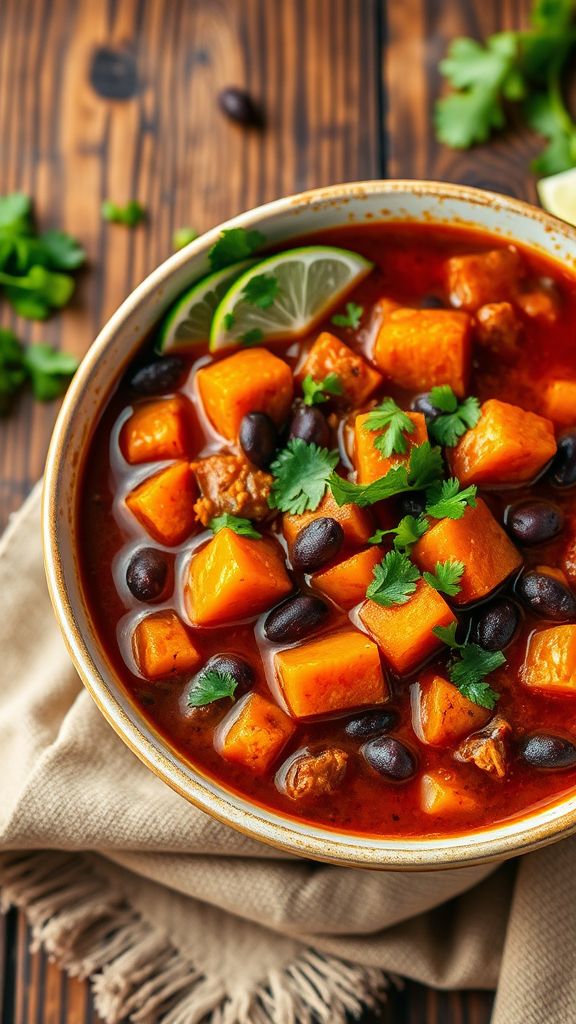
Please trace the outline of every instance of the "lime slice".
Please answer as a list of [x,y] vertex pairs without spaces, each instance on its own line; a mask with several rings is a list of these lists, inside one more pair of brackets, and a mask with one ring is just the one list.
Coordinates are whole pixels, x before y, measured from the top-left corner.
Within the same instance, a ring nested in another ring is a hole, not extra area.
[[307,333],[333,309],[339,305],[345,297],[373,268],[373,264],[359,254],[340,248],[324,246],[310,246],[285,251],[257,263],[234,282],[215,311],[210,334],[210,351],[240,344],[295,339]]
[[547,211],[569,223],[576,226],[576,167],[566,171],[542,179],[536,184],[541,204]]
[[170,309],[162,322],[156,347],[159,352],[189,351],[208,342],[213,314],[232,283],[256,261],[250,259],[217,271],[201,279],[182,295]]

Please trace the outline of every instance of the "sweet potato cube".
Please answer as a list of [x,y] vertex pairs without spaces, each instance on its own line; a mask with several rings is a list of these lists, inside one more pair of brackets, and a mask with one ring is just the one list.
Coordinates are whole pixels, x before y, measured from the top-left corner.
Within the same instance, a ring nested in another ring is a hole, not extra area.
[[455,620],[455,616],[441,595],[423,580],[419,580],[414,593],[405,604],[385,607],[369,599],[360,608],[359,617],[379,646],[388,662],[396,673],[403,675],[418,667],[430,655],[443,645],[432,631],[434,627],[450,625]]
[[544,413],[556,424],[562,426],[568,426],[576,424],[576,380],[557,379],[549,383],[544,391]]
[[350,628],[295,647],[279,651],[275,656],[275,668],[284,698],[292,714],[297,718],[304,718],[382,703],[388,698],[388,687],[382,671],[378,648],[365,634]]
[[185,590],[186,609],[191,621],[200,626],[210,626],[258,615],[290,593],[293,586],[286,569],[283,551],[276,541],[269,539],[253,539],[238,535],[227,527],[217,533],[191,560],[188,580]]
[[378,368],[399,386],[410,390],[423,391],[437,385],[449,384],[458,396],[463,397],[466,393],[470,371],[472,318],[466,313],[452,310],[421,310],[402,308],[391,313],[384,320],[377,336],[373,356]]
[[195,670],[201,662],[201,655],[194,645],[187,630],[175,613],[171,611],[162,611],[147,616],[139,621],[133,635],[133,651],[138,666],[143,676],[152,680]]
[[152,402],[138,406],[122,428],[120,442],[121,450],[130,464],[139,464],[145,462],[184,458],[188,453],[188,425],[186,421],[186,401],[181,396],[170,399]]
[[369,417],[369,413],[358,415],[355,419],[355,446],[354,459],[358,476],[358,483],[365,484],[372,482],[384,475],[394,466],[408,461],[412,447],[419,445],[429,439],[424,415],[417,412],[407,413],[415,428],[412,433],[404,433],[407,444],[407,451],[402,454],[394,454],[389,457],[383,456],[375,445],[375,439],[383,434],[384,430],[372,431],[365,426]]
[[483,305],[508,300],[516,289],[523,274],[523,266],[522,259],[517,249],[511,246],[486,252],[452,257],[447,260],[446,266],[448,287],[451,304],[461,309],[474,310]]
[[467,507],[463,518],[456,520],[447,518],[436,522],[415,545],[412,551],[412,558],[422,571],[434,572],[436,563],[451,559],[463,562],[464,572],[460,580],[460,592],[451,599],[454,604],[461,605],[480,600],[503,583],[522,563],[521,556],[505,532],[482,500],[478,498],[476,508]]
[[411,688],[412,721],[414,730],[420,740],[430,746],[439,747],[453,746],[459,740],[485,725],[490,718],[491,712],[464,697],[453,683],[432,671],[424,674]]
[[347,611],[364,600],[367,588],[373,579],[373,569],[382,560],[384,552],[381,548],[374,546],[359,551],[334,565],[316,572],[312,575],[311,580],[314,587]]
[[312,521],[321,517],[327,517],[335,519],[342,527],[346,544],[353,546],[365,544],[374,531],[373,523],[369,512],[352,504],[338,506],[329,490],[316,510],[297,515],[289,514],[284,514],[282,520],[282,531],[290,548],[299,532]]
[[292,372],[286,363],[263,348],[252,348],[235,354],[200,369],[196,378],[199,391],[207,416],[217,431],[228,440],[234,442],[237,438],[242,418],[249,412],[265,412],[280,426],[287,418],[292,400],[293,392]]
[[478,807],[478,798],[460,781],[454,772],[443,770],[426,772],[420,779],[420,804],[424,813],[440,817],[469,813],[475,811]]
[[529,688],[546,692],[552,695],[576,697],[576,625],[562,625],[543,630],[533,634],[530,640],[525,661],[520,673],[521,682]]
[[255,775],[262,775],[269,769],[293,734],[296,726],[292,719],[278,706],[255,691],[244,696],[220,723],[215,738],[215,745],[222,757],[229,762],[239,764],[247,768]]
[[188,462],[179,462],[146,479],[127,496],[126,503],[129,509],[142,524],[153,538],[167,546],[177,546],[192,533],[198,522],[193,506],[198,494],[194,476]]
[[308,353],[305,361],[298,371],[297,378],[301,381],[309,374],[316,380],[321,380],[331,373],[336,373],[342,385],[344,402],[351,407],[360,406],[367,400],[381,383],[381,375],[367,363],[365,359],[342,342],[335,335],[322,331]]
[[557,450],[553,427],[550,420],[511,404],[495,399],[491,399],[483,403],[480,418],[475,427],[465,433],[451,452],[450,462],[453,473],[458,477],[463,485],[474,483],[485,486],[523,483],[532,480],[553,456]]

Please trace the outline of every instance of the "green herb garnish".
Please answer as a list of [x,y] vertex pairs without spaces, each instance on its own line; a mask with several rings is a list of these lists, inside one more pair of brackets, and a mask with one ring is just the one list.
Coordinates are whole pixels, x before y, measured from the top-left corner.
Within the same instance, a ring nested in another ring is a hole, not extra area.
[[263,309],[269,308],[274,302],[278,294],[279,288],[279,283],[277,278],[273,275],[262,274],[251,277],[246,286],[241,293],[244,301]]
[[398,551],[389,551],[380,564],[373,568],[374,581],[367,587],[366,596],[377,603],[385,607],[405,604],[416,589],[416,582],[420,577],[419,571],[406,554]]
[[124,205],[117,204],[110,200],[107,200],[102,203],[101,209],[102,217],[109,222],[124,225],[128,227],[135,227],[146,219],[146,209],[136,200],[130,200]]
[[355,330],[359,327],[364,310],[364,308],[352,302],[350,302],[345,305],[346,314],[336,314],[330,319],[334,325],[342,327],[349,327]]
[[390,535],[394,536],[393,544],[395,549],[402,551],[409,552],[412,545],[418,541],[424,534],[429,526],[429,522],[424,518],[416,518],[410,515],[406,515],[400,521],[397,527],[390,529],[378,529],[369,539],[369,543],[374,544],[380,544],[386,536]]
[[239,535],[254,539],[260,539],[262,535],[256,530],[253,524],[249,519],[232,515],[232,514],[225,513],[211,519],[208,525],[215,535],[222,529],[227,528]]
[[48,401],[62,394],[78,366],[77,357],[54,349],[50,346],[41,343],[24,347],[10,329],[0,328],[0,415],[6,414],[10,409],[13,399],[26,381],[30,381],[35,399],[42,401]]
[[264,337],[263,331],[259,328],[252,328],[241,335],[239,340],[246,345],[251,345],[258,344]]
[[462,435],[468,430],[476,426],[481,414],[480,405],[477,398],[471,396],[460,402],[449,385],[442,385],[431,389],[429,396],[430,401],[433,406],[441,411],[441,415],[428,423],[428,432],[438,444],[448,447],[454,446]]
[[229,331],[233,328],[235,321],[235,315],[231,312],[229,312],[224,315],[223,321],[225,329]]
[[194,228],[188,227],[182,227],[176,230],[175,230],[172,236],[172,247],[175,252],[185,247],[198,238],[198,233]]
[[319,447],[313,443],[309,444],[299,438],[292,438],[269,467],[274,479],[268,501],[271,508],[294,514],[301,514],[308,510],[313,511],[317,508],[325,494],[328,482],[339,458],[338,452]]
[[460,590],[460,581],[465,569],[464,563],[460,561],[448,559],[443,562],[437,561],[434,573],[424,572],[423,577],[426,582],[436,590],[450,597],[456,596]]
[[475,508],[477,489],[475,485],[471,485],[461,490],[458,478],[451,478],[447,480],[434,482],[426,489],[426,514],[437,519],[449,518],[456,520],[462,518],[468,506]]
[[23,348],[13,332],[6,328],[0,328],[0,416],[8,413],[11,407],[13,398],[23,385],[27,377],[23,356]]
[[208,669],[197,674],[187,695],[187,703],[189,707],[203,707],[218,700],[225,698],[234,698],[234,694],[238,684],[231,673]]
[[306,376],[302,383],[303,398],[304,404],[310,406],[316,404],[321,404],[327,402],[330,396],[340,396],[343,392],[342,382],[336,373],[329,373],[324,379],[317,381],[310,375]]
[[411,449],[409,461],[400,465],[392,467],[384,476],[367,485],[358,485],[344,479],[334,472],[330,477],[329,485],[335,500],[339,506],[349,503],[364,507],[401,493],[425,489],[441,477],[443,469],[441,449],[433,446],[427,441]]
[[386,459],[395,453],[402,454],[408,450],[408,444],[404,435],[414,433],[415,425],[407,413],[402,410],[392,398],[388,397],[383,400],[381,404],[368,413],[363,424],[363,429],[371,431],[383,431],[374,440],[374,446]]
[[209,259],[212,270],[218,270],[244,260],[253,254],[265,241],[265,236],[257,230],[247,230],[241,227],[222,230],[219,238],[209,250]]
[[459,643],[456,639],[457,622],[447,627],[434,627],[433,633],[453,651],[456,659],[449,667],[449,678],[466,698],[479,705],[492,710],[499,699],[499,695],[485,680],[486,676],[506,663],[506,659],[502,651],[487,651],[473,643]]

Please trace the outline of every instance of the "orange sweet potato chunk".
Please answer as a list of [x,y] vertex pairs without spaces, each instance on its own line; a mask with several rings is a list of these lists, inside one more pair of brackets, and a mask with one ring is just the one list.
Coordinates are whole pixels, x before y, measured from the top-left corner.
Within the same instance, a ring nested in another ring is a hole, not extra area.
[[263,348],[253,348],[235,354],[200,369],[197,374],[197,385],[208,418],[217,431],[229,441],[236,441],[242,418],[248,413],[258,411],[268,415],[280,426],[287,418],[292,400],[293,392],[292,372],[285,362]]
[[523,562],[520,554],[483,501],[478,498],[476,508],[468,507],[463,517],[457,520],[447,518],[436,522],[415,545],[412,551],[412,559],[422,571],[434,572],[436,563],[451,559],[462,561],[465,567],[460,582],[460,593],[451,599],[454,604],[461,605],[480,600],[504,582]]
[[171,611],[162,611],[147,616],[138,623],[133,635],[133,649],[135,658],[142,675],[152,680],[195,670],[201,662],[201,656],[193,643],[187,630],[175,613]]
[[556,424],[562,426],[569,426],[576,423],[576,380],[557,379],[549,383],[545,389],[543,411]]
[[358,476],[358,483],[365,484],[372,482],[384,475],[395,465],[408,461],[412,447],[419,445],[429,439],[424,415],[417,412],[406,413],[414,425],[414,432],[404,434],[407,442],[407,451],[403,454],[394,454],[389,457],[384,457],[375,446],[375,439],[384,433],[384,430],[374,431],[367,429],[366,423],[370,414],[366,412],[355,417],[355,440],[354,459]]
[[122,428],[120,442],[121,450],[130,464],[139,464],[145,462],[185,458],[189,452],[188,427],[186,420],[186,401],[181,396],[169,399],[147,403],[138,406]]
[[337,373],[342,385],[346,404],[353,407],[362,405],[372,394],[381,383],[381,375],[367,363],[365,359],[342,342],[335,335],[322,331],[308,353],[305,361],[298,371],[297,377],[300,382],[309,374],[316,380],[321,380],[331,373]]
[[153,538],[167,546],[178,545],[192,533],[198,522],[193,505],[198,496],[198,492],[192,471],[188,462],[179,462],[146,479],[127,496],[126,503],[129,509],[142,524]]
[[495,399],[491,399],[483,403],[480,418],[475,427],[465,433],[451,452],[450,461],[452,471],[464,485],[475,483],[483,486],[513,484],[531,481],[553,456],[557,450],[553,426],[549,419],[511,404]]
[[449,384],[458,396],[463,397],[467,390],[471,358],[471,335],[472,321],[467,313],[451,310],[421,310],[402,308],[390,313],[385,319],[377,336],[373,356],[378,368],[398,385],[409,390],[423,391],[437,385]]
[[311,580],[314,587],[347,611],[364,600],[367,588],[372,581],[374,567],[382,560],[384,553],[381,548],[374,546],[359,551],[334,565],[316,572],[312,575]]
[[522,260],[517,248],[511,247],[493,250],[488,252],[450,257],[446,263],[447,281],[451,304],[461,309],[474,310],[485,304],[506,301],[511,297],[518,285],[524,271]]
[[218,729],[216,740],[217,749],[225,760],[244,766],[256,775],[262,775],[269,769],[293,734],[296,726],[290,717],[278,706],[259,694],[252,692],[242,698],[221,723]]
[[462,784],[455,772],[443,770],[436,770],[423,774],[420,781],[420,804],[424,813],[439,817],[470,813],[476,810],[479,804],[478,797]]
[[576,697],[576,625],[563,625],[546,629],[533,634],[530,640],[525,661],[520,673],[521,682],[529,688],[546,692],[552,695]]
[[429,655],[443,645],[432,631],[434,627],[449,625],[456,620],[454,614],[441,595],[422,579],[417,583],[415,592],[405,604],[385,607],[369,599],[360,608],[359,617],[381,649],[385,657],[397,674],[403,675],[418,667]]
[[300,515],[284,514],[282,518],[282,529],[285,538],[290,548],[300,531],[312,521],[321,517],[329,517],[335,519],[342,527],[346,544],[353,546],[365,544],[373,532],[374,528],[370,513],[352,504],[338,506],[329,490],[316,510],[307,512]]
[[451,746],[475,730],[484,726],[491,717],[491,712],[472,702],[462,695],[454,684],[431,670],[426,673],[411,688],[412,721],[415,734],[427,745],[438,747]]
[[275,668],[284,698],[292,714],[298,719],[382,703],[388,698],[388,686],[383,674],[377,646],[363,633],[350,628],[295,647],[279,651],[275,656]]
[[219,531],[191,560],[188,581],[185,588],[186,609],[191,621],[200,626],[212,626],[259,614],[289,594],[294,588],[286,569],[283,551],[276,541],[269,539],[252,539],[238,535],[226,527]]

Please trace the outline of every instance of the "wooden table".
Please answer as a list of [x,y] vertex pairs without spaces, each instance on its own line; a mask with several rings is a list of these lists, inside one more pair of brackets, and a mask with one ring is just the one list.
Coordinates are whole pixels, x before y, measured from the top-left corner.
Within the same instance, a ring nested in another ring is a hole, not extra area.
[[[528,0],[193,0],[2,0],[0,11],[0,194],[21,189],[34,197],[42,226],[63,228],[80,237],[89,254],[89,267],[82,273],[72,306],[45,325],[13,321],[4,307],[0,317],[24,339],[49,341],[82,355],[108,317],[138,281],[170,254],[173,229],[188,224],[200,231],[258,203],[313,186],[363,178],[412,177],[446,179],[534,199],[534,185],[528,170],[535,140],[519,133],[470,153],[454,153],[436,144],[431,128],[433,104],[441,86],[437,65],[453,35],[481,36],[526,23]],[[26,921],[12,913],[0,929],[0,979],[4,994],[4,1024],[76,1024],[95,1020],[86,986],[66,979],[42,956],[27,953]],[[0,522],[3,526],[41,474],[57,406],[35,404],[26,396],[10,418],[0,424]],[[492,999],[486,994],[439,994],[411,985],[390,999],[379,1020],[423,1024],[487,1024]],[[267,123],[265,131],[246,131],[223,118],[216,105],[217,91],[228,84],[245,85],[264,107]],[[148,223],[132,231],[103,222],[99,207],[105,197],[120,202],[137,197],[149,211]]]

